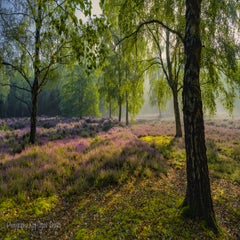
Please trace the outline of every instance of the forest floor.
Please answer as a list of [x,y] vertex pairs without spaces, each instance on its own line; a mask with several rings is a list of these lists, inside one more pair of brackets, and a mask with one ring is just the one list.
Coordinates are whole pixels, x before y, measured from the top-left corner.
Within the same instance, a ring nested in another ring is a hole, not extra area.
[[38,124],[38,133],[37,144],[33,146],[27,144],[28,134],[28,119],[10,119],[0,120],[0,239],[55,239],[59,240],[70,239],[110,239],[160,239],[193,240],[213,239],[240,240],[240,119],[220,119],[206,120],[205,124],[207,147],[212,194],[216,217],[220,230],[219,237],[207,229],[201,221],[194,221],[182,218],[180,206],[184,198],[186,183],[184,139],[174,139],[174,124],[173,120],[149,121],[140,121],[127,127],[118,124],[114,121],[105,119],[84,119],[40,118]]

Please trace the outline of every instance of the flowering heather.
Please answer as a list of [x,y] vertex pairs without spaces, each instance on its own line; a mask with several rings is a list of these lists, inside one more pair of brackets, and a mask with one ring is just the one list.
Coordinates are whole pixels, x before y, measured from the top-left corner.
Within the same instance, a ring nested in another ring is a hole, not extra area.
[[[49,140],[53,141],[61,139],[72,138],[81,136],[84,137],[93,137],[97,134],[102,131],[107,131],[118,123],[114,120],[102,118],[61,118],[57,117],[53,118],[49,118],[39,117],[37,124],[37,138],[36,140],[38,144],[46,144]],[[20,153],[28,145],[29,131],[29,118],[14,118],[8,119],[0,120],[0,135],[2,138],[0,145],[0,151],[5,152],[11,154]]]
[[[104,239],[108,238],[113,239],[119,236],[130,239],[136,238],[141,239],[161,237],[175,239],[182,235],[184,239],[216,239],[213,235],[193,222],[184,222],[178,216],[179,211],[178,207],[184,196],[186,184],[184,139],[174,139],[174,122],[169,120],[150,122],[142,122],[126,127],[120,126],[116,122],[106,119],[61,119],[51,118],[49,123],[46,118],[41,118],[39,122],[37,144],[32,146],[26,142],[28,129],[21,120],[21,128],[15,129],[13,124],[17,125],[17,120],[0,123],[5,124],[0,133],[2,137],[0,158],[0,213],[0,229],[6,239],[89,239],[97,239],[98,235]],[[239,129],[231,127],[224,120],[225,127],[221,124],[207,121],[205,126],[206,134],[210,175],[212,184],[212,193],[218,222],[226,234],[221,239],[235,239],[239,231],[240,205],[240,152]],[[58,230],[49,228],[45,230],[26,228],[18,230],[9,228],[5,223],[17,224],[22,218],[28,227],[33,222],[56,223],[61,226]],[[238,127],[238,121],[231,124]]]
[[146,122],[140,123],[135,125],[135,124],[131,126],[132,130],[137,136],[156,135],[169,135],[174,136],[175,132],[175,128],[174,130],[175,125],[174,121],[171,119],[165,119],[160,121]]

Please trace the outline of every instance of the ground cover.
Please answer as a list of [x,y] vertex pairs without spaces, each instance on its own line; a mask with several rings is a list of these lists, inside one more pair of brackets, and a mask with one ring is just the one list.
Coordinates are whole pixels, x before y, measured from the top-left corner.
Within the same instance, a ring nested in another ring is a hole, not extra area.
[[[0,174],[0,225],[1,239],[200,239],[239,239],[240,227],[240,127],[240,120],[206,121],[206,133],[210,175],[215,211],[221,231],[221,235],[217,237],[200,222],[182,219],[179,207],[184,197],[186,184],[184,139],[174,139],[174,124],[172,120],[152,121],[135,123],[129,127],[125,127],[114,122],[100,119],[96,120],[90,119],[83,120],[77,119],[60,120],[53,119],[49,121],[42,119],[38,134],[38,145],[32,146],[27,144],[24,137],[27,132],[23,120],[11,124],[11,120],[0,122],[1,145]],[[22,147],[15,151],[15,144]]]

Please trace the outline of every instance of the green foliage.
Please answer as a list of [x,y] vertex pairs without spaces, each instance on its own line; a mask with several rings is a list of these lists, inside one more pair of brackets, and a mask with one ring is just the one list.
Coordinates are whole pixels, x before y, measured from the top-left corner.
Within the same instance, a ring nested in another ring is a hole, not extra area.
[[[137,51],[141,54],[141,60],[148,58],[149,65],[160,64],[162,73],[161,73],[167,81],[171,89],[179,90],[181,86],[181,79],[183,79],[183,67],[184,56],[183,47],[180,36],[184,36],[185,21],[184,16],[185,10],[185,6],[184,2],[178,1],[157,1],[156,0],[147,2],[141,1],[121,1],[117,3],[110,1],[103,1],[103,10],[116,30],[118,25],[120,29],[120,37],[128,36],[123,42],[123,44],[135,46],[139,45],[142,50],[149,46],[148,50]],[[239,3],[233,0],[225,2],[221,1],[217,2],[213,0],[204,5],[202,11],[202,25],[201,25],[203,49],[202,54],[202,66],[200,79],[202,86],[202,93],[204,106],[204,110],[211,115],[215,114],[218,99],[231,115],[234,105],[234,99],[236,98],[239,87],[239,40],[236,33],[239,32],[238,16],[240,7]],[[166,29],[164,25],[170,30],[170,44],[169,59],[168,61],[167,42],[165,35]],[[161,95],[152,92],[151,97],[152,102],[162,102],[156,97]],[[158,88],[154,82],[152,89],[157,91]],[[159,83],[163,92],[166,87]],[[148,24],[142,24],[145,22],[152,22]],[[132,46],[131,51],[136,51]],[[149,43],[143,46],[145,42]]]
[[201,75],[203,86],[202,85],[203,99],[205,107],[210,109],[210,113],[214,113],[216,109],[216,101],[219,100],[224,107],[231,114],[233,110],[234,100],[239,88],[239,61],[238,57],[240,52],[239,41],[236,34],[239,30],[238,18],[237,16],[240,8],[240,4],[236,1],[230,0],[232,1],[210,1],[206,4],[203,5],[202,14],[202,41],[204,46],[202,52],[202,66]]
[[[135,2],[129,1],[120,1],[116,2],[110,1],[104,1],[102,4],[103,11],[110,25],[109,28],[109,32],[104,36],[107,43],[109,54],[103,70],[103,76],[100,90],[107,102],[113,104],[117,103],[119,107],[125,104],[128,108],[127,111],[134,117],[139,111],[143,104],[144,99],[143,98],[144,65],[142,59],[143,54],[146,48],[144,44],[146,41],[136,41],[132,39],[128,39],[122,42],[121,40],[127,32],[133,31],[138,19],[138,14],[134,12],[131,8],[136,9]],[[131,15],[127,15],[126,9],[131,9],[128,13]]]
[[61,103],[60,101],[61,111],[64,116],[76,116],[80,117],[87,116],[100,116],[99,107],[99,94],[96,85],[96,79],[94,79],[94,75],[88,76],[87,75],[83,67],[75,66],[74,67],[67,69],[64,77],[63,78],[62,86],[60,88],[60,95]]
[[11,74],[10,81],[10,85],[11,85],[7,100],[6,101],[3,107],[4,111],[4,117],[15,117],[19,116],[21,117],[28,116],[30,112],[31,100],[31,94],[27,91],[29,91],[29,85],[25,82],[23,78],[19,73],[15,72],[15,73]]
[[141,65],[135,65],[131,66],[131,64],[126,75],[125,91],[126,93],[126,101],[128,101],[128,110],[132,117],[135,117],[140,110],[144,102],[144,97],[143,99],[144,93],[144,89],[143,87],[144,83],[144,79],[142,75],[143,70]]
[[[54,1],[40,1],[36,0],[32,1],[22,0],[18,1],[14,0],[8,5],[1,6],[0,16],[2,21],[0,23],[1,45],[0,50],[1,54],[1,65],[5,65],[10,72],[17,73],[22,77],[17,84],[19,89],[24,90],[31,94],[30,103],[25,99],[19,98],[23,102],[27,103],[31,113],[30,142],[34,144],[36,134],[37,102],[39,94],[44,88],[47,82],[58,78],[56,70],[64,64],[70,63],[75,64],[76,60],[85,65],[88,73],[90,73],[92,69],[96,69],[104,57],[104,45],[100,38],[105,28],[105,20],[100,17],[91,17],[91,1],[87,0],[65,1],[61,3]],[[84,15],[90,17],[85,21],[77,18],[76,13],[82,12]],[[83,114],[98,114],[98,109],[95,107]],[[85,92],[92,93],[92,86],[88,85]],[[96,101],[93,99],[99,97],[95,93],[90,101]],[[27,87],[21,87],[23,81]],[[94,106],[94,102],[86,107]],[[25,112],[22,115],[30,114]]]
[[171,96],[171,94],[169,86],[166,81],[162,76],[159,76],[159,69],[158,71],[156,70],[155,74],[150,74],[150,89],[149,93],[150,97],[150,102],[152,106],[157,106],[159,110],[164,110],[167,102]]
[[9,95],[10,88],[9,83],[10,85],[10,80],[8,75],[1,66],[0,64],[0,87],[1,85],[0,90],[0,105],[6,101],[7,99],[8,93]]
[[27,214],[32,214],[36,216],[38,216],[50,211],[56,204],[58,200],[56,196],[50,196],[52,197],[45,198],[41,198],[41,197],[37,199],[31,204],[29,204],[29,206],[27,210],[26,211]]
[[221,144],[217,143],[212,139],[207,139],[207,144],[206,142],[207,150],[207,154],[209,165],[210,170],[212,170],[213,175],[218,178],[222,178],[231,179],[235,181],[239,181],[239,174],[240,172],[238,167],[239,163],[238,159],[239,153],[239,146],[232,145],[228,146],[228,145],[224,146]]
[[4,240],[9,240],[16,239],[23,240],[27,240],[29,239],[29,235],[25,230],[21,229],[16,229],[18,230],[13,230],[12,232],[7,234],[3,239]]

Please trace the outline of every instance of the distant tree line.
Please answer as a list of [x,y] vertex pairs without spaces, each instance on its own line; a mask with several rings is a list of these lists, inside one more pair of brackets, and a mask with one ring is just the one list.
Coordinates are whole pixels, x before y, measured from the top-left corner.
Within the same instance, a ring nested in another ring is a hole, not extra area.
[[[56,116],[73,117],[96,116],[104,115],[104,105],[100,106],[100,97],[97,85],[98,78],[92,74],[88,76],[85,70],[77,65],[70,67],[65,67],[58,75],[58,79],[51,82],[47,83],[43,91],[40,92],[38,102],[38,116]],[[0,98],[0,118],[21,117],[29,117],[31,109],[31,94],[18,88],[14,87],[15,83],[19,83],[21,80],[14,76],[9,79],[11,87],[3,89],[5,95]],[[100,111],[101,108],[102,114]]]

